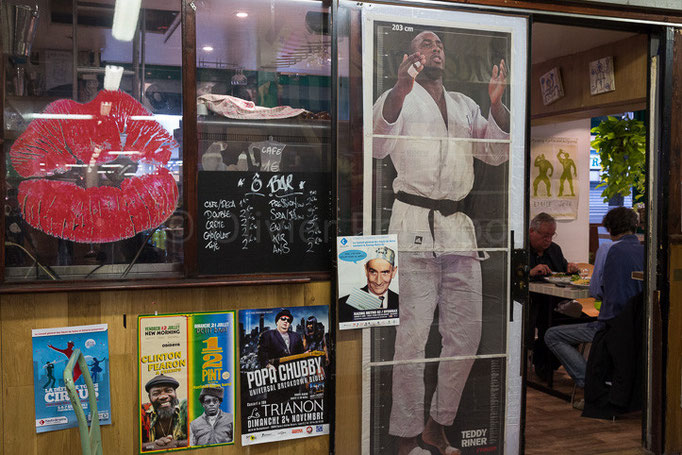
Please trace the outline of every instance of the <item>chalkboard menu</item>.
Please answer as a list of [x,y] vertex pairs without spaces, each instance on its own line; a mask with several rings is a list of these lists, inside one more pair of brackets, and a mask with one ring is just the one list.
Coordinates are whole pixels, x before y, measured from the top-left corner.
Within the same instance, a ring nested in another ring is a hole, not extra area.
[[329,271],[331,266],[331,246],[329,239],[335,236],[330,222],[331,216],[330,177],[328,173],[299,172],[290,173],[239,171],[200,171],[198,182],[199,206],[199,255],[199,273],[203,275],[259,273],[277,273],[315,271]]

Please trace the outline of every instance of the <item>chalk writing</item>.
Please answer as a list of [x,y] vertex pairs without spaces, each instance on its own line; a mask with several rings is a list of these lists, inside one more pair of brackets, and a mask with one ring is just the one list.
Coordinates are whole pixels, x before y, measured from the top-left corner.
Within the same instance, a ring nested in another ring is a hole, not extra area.
[[199,181],[200,207],[200,251],[199,264],[203,274],[239,272],[244,273],[251,269],[262,272],[279,268],[283,271],[300,270],[323,270],[328,267],[325,262],[330,250],[325,226],[329,226],[330,211],[328,195],[328,179],[325,174],[315,173],[240,172],[216,173],[201,170]]

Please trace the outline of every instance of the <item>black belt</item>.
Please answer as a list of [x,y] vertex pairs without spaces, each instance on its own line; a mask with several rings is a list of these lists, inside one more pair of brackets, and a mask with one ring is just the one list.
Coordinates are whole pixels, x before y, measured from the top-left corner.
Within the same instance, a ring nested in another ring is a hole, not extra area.
[[434,212],[439,211],[442,215],[446,217],[463,210],[464,206],[464,200],[459,201],[455,201],[447,199],[433,199],[421,196],[411,194],[401,191],[396,194],[396,199],[404,203],[422,208],[429,209],[428,218],[429,226],[432,237],[435,241],[434,224]]
[[464,200],[459,201],[455,201],[447,199],[433,199],[421,196],[411,194],[401,191],[396,194],[396,199],[407,204],[429,209],[431,211],[438,211],[445,217],[449,216],[459,211],[463,211],[464,205]]

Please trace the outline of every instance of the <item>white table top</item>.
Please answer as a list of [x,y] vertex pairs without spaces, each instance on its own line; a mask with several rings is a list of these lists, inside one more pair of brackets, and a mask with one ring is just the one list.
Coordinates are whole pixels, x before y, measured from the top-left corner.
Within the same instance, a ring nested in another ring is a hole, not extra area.
[[571,285],[561,286],[546,282],[529,282],[529,291],[531,292],[555,296],[570,299],[577,299],[590,297],[588,287],[576,287]]

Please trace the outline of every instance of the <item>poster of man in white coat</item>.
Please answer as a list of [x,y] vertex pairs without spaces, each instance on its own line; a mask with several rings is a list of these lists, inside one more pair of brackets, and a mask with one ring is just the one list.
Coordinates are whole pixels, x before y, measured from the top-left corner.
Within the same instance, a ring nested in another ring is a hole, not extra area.
[[[474,24],[458,28],[415,20],[411,22],[384,20],[378,13],[374,21],[363,22],[364,55],[372,55],[371,71],[365,56],[364,77],[372,76],[371,107],[365,90],[365,128],[372,131],[371,142],[365,145],[365,154],[372,153],[372,234],[397,234],[401,265],[401,314],[398,328],[372,328],[373,343],[369,353],[372,380],[370,452],[411,455],[475,453],[483,449],[488,453],[501,453],[504,422],[504,362],[506,319],[506,254],[502,251],[508,244],[508,165],[511,123],[509,87],[512,34],[503,31],[476,29]],[[475,441],[467,435],[478,435]]]

